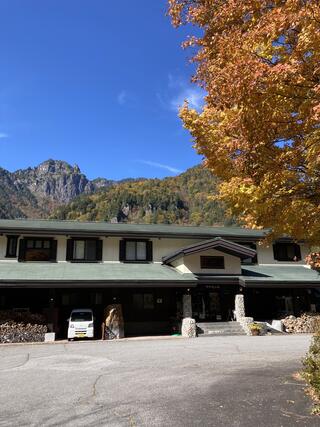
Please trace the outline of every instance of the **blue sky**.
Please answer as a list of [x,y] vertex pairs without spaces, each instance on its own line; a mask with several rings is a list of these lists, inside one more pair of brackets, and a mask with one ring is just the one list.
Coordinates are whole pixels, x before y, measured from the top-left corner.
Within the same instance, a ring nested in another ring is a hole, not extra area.
[[167,0],[124,0],[116,2],[100,0],[0,0],[0,167],[12,170],[33,166],[48,158],[61,159],[80,166],[81,170],[91,178],[102,176],[113,179],[118,179],[130,176],[161,177],[176,174],[200,162],[201,158],[193,151],[190,135],[182,129],[182,125],[177,115],[177,107],[186,97],[197,107],[201,105],[202,93],[195,85],[189,83],[193,68],[187,61],[192,52],[183,51],[180,46],[190,29],[174,29],[165,13]]

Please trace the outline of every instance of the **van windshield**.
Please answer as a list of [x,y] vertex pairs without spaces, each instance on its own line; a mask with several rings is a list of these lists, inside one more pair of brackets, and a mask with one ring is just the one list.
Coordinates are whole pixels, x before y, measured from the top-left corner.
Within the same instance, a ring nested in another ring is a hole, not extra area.
[[90,312],[82,312],[78,311],[80,312],[75,312],[71,313],[71,321],[92,321],[92,313]]

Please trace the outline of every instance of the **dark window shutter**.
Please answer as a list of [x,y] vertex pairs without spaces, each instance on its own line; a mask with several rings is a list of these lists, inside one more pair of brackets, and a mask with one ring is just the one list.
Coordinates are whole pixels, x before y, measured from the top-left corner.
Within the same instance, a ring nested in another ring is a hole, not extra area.
[[125,261],[125,256],[126,244],[125,240],[120,240],[119,243],[119,260],[121,261]]
[[96,243],[96,260],[98,261],[102,261],[102,247],[103,241],[101,240],[97,240]]
[[26,244],[26,240],[25,239],[21,239],[19,243],[19,251],[18,260],[21,261],[25,261]]
[[147,261],[153,261],[153,248],[152,241],[147,241],[146,244],[146,249]]
[[279,261],[280,255],[279,250],[279,246],[276,242],[273,246],[273,256],[275,260]]
[[295,244],[295,255],[297,259],[297,260],[301,260],[301,250],[300,245],[296,244]]
[[66,260],[68,261],[72,261],[73,259],[73,253],[74,241],[72,239],[68,239],[67,242],[67,243]]
[[85,250],[84,261],[90,261],[92,262],[97,261],[97,240],[91,240],[91,239],[85,241]]
[[52,240],[51,242],[50,257],[50,261],[56,261],[57,259],[57,240]]
[[11,258],[16,258],[17,256],[18,237],[19,236],[7,236],[7,244],[6,253],[6,257]]
[[273,248],[274,258],[275,260],[279,260],[279,246],[277,244],[273,244]]

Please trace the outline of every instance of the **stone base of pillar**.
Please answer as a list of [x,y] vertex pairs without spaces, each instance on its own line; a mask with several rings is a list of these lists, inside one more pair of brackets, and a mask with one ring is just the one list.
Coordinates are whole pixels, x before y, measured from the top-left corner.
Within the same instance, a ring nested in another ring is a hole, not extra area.
[[196,324],[195,319],[189,317],[182,319],[182,326],[181,333],[183,337],[194,338],[197,336],[196,329]]

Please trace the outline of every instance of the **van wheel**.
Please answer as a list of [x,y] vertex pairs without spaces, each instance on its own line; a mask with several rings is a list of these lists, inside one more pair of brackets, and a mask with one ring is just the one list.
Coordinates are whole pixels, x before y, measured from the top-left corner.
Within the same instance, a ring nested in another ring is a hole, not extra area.
[[72,338],[68,338],[69,343],[70,341],[74,341],[74,339]]

